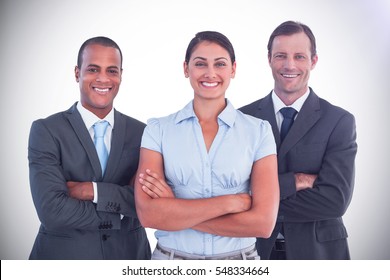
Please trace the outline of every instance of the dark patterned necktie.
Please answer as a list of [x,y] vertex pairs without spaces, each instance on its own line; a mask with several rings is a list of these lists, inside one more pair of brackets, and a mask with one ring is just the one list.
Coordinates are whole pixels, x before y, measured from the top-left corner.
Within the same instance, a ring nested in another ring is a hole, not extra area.
[[297,113],[297,111],[293,108],[289,107],[285,107],[279,110],[282,114],[284,119],[283,120],[280,132],[281,142],[282,142],[293,124],[295,116]]

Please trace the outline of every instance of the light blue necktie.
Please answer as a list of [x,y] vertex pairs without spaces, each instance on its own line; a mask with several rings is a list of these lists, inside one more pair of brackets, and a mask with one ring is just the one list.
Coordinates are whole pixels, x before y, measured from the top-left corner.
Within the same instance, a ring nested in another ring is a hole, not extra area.
[[108,151],[106,146],[104,142],[104,136],[109,123],[106,121],[102,121],[94,124],[93,129],[94,127],[94,141],[98,156],[100,161],[102,172],[102,174],[104,174],[107,163],[108,157]]

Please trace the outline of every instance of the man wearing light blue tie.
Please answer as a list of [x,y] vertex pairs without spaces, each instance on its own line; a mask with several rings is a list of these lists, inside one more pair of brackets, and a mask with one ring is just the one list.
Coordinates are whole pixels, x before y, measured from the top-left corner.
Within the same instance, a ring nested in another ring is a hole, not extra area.
[[101,166],[103,175],[107,164],[108,156],[108,152],[107,147],[104,142],[104,139],[105,133],[109,124],[107,121],[96,122],[93,126],[94,130],[94,140],[95,146],[99,159]]
[[133,189],[133,178],[138,165],[140,143],[145,124],[113,109],[113,102],[120,87],[122,72],[122,54],[118,45],[107,37],[96,37],[88,40],[81,46],[75,71],[75,77],[80,86],[80,102],[75,103],[69,110],[33,122],[30,133],[28,154],[30,173],[30,185],[33,199],[41,225],[29,259],[150,259],[151,252],[145,230],[141,225],[135,212]]

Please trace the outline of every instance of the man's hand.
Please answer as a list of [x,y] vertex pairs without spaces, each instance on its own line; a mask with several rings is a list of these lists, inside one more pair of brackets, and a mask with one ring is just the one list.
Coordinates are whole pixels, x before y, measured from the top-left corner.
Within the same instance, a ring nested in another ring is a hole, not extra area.
[[92,182],[78,182],[68,181],[67,184],[69,195],[70,197],[75,198],[81,200],[86,200],[93,201],[94,197],[93,187]]
[[318,176],[319,175],[314,174],[296,173],[295,176],[296,190],[298,191],[310,188],[313,188],[314,184],[315,181]]
[[175,198],[174,194],[172,190],[168,184],[162,179],[161,179],[157,173],[151,171],[151,170],[147,169],[145,173],[140,173],[139,176],[139,182],[141,183],[143,191],[152,198]]

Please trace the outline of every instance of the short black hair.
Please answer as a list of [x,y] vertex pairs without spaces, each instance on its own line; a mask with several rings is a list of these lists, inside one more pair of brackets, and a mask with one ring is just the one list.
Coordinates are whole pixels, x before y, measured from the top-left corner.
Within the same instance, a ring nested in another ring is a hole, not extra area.
[[118,50],[120,54],[121,62],[121,67],[122,69],[123,56],[121,50],[116,42],[115,43],[112,39],[102,36],[97,36],[99,37],[94,37],[87,40],[82,44],[78,53],[77,63],[77,67],[80,69],[83,61],[83,52],[86,47],[90,45],[99,45],[107,47],[112,47]]

